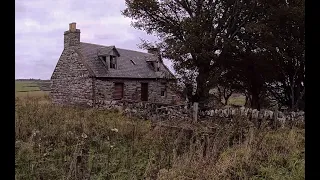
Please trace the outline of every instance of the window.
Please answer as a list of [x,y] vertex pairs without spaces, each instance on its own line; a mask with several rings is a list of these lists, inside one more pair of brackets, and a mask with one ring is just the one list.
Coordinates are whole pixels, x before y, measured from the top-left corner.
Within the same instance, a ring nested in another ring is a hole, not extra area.
[[165,91],[166,93],[165,88],[161,88],[161,96],[164,97],[165,95]]
[[113,98],[116,100],[121,100],[123,97],[124,91],[123,86],[124,88],[124,84],[122,83],[115,83],[114,85],[114,89]]
[[110,59],[110,68],[116,69],[116,56],[112,56],[111,54]]
[[151,61],[147,62],[151,67],[153,70],[155,69],[154,62],[149,62]]
[[157,70],[155,71],[160,71],[160,65],[158,61],[157,63]]
[[161,83],[161,87],[162,85],[161,90],[160,96],[161,95],[163,97],[167,96],[166,95],[166,83]]
[[102,59],[105,64],[106,62],[106,56],[102,56]]
[[141,83],[141,100],[144,101],[148,101],[148,83]]

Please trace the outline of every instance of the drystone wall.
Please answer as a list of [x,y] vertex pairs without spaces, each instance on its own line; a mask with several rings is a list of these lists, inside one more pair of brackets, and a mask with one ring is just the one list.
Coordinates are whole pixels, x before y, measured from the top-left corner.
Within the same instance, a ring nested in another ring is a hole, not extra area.
[[163,103],[145,102],[133,101],[123,100],[121,101],[101,101],[100,104],[96,104],[95,108],[101,109],[116,110],[126,115],[155,121],[173,119],[179,118],[180,119],[185,119],[189,118],[191,114],[190,113],[189,109],[183,104],[179,105],[174,105]]
[[252,119],[278,120],[282,122],[289,121],[298,121],[303,122],[304,120],[304,114],[306,114],[302,111],[296,112],[283,112],[279,111],[277,112],[265,109],[260,110],[243,107],[237,108],[228,107],[230,108],[213,109],[211,110],[201,111],[199,114],[200,116],[205,117],[218,117],[223,118],[242,117],[246,117]]
[[[123,113],[127,115],[134,116],[142,117],[148,119],[156,121],[173,120],[192,120],[193,108],[192,106],[185,104],[175,105],[156,103],[152,103],[121,101],[110,101],[101,108],[112,109],[116,109]],[[243,107],[237,108],[230,107],[228,108],[215,109],[203,111],[199,111],[198,116],[199,121],[205,120],[224,119],[227,121],[238,117],[242,117],[247,118],[251,120],[268,120],[272,121],[276,120],[283,124],[287,122],[304,122],[304,111],[296,112],[282,112],[280,111],[276,112],[269,110],[259,110],[248,108]]]

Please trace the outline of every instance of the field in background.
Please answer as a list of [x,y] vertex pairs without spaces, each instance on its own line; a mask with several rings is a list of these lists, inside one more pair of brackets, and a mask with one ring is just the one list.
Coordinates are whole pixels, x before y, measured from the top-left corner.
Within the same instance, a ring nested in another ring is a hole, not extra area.
[[229,99],[227,104],[230,105],[244,106],[245,104],[246,99],[244,95],[238,94],[233,94]]
[[41,97],[49,95],[50,87],[50,81],[48,80],[16,80],[15,83],[15,91],[16,97],[29,97],[27,96],[34,97]]

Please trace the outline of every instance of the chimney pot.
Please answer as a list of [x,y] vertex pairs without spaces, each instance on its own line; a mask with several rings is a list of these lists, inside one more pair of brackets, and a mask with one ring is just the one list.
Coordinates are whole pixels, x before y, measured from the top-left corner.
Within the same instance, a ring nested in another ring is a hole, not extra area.
[[71,32],[75,32],[76,30],[76,24],[77,23],[73,22],[69,24],[69,31]]

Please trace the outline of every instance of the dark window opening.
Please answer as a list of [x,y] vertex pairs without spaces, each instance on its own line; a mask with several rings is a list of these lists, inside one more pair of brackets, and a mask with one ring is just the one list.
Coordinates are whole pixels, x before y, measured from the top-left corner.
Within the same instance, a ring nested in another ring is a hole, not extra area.
[[116,69],[116,57],[114,56],[110,56],[110,68]]
[[148,101],[148,83],[141,83],[141,100],[144,101]]
[[113,96],[115,100],[121,100],[123,98],[124,90],[124,84],[122,83],[115,83],[114,86],[114,91]]
[[164,97],[165,95],[165,88],[162,88],[161,91],[161,96]]
[[155,69],[154,62],[147,62],[151,67],[154,71]]
[[106,56],[102,56],[102,59],[105,64],[106,62]]
[[161,83],[162,88],[161,89],[161,95],[162,97],[166,96],[166,83]]

